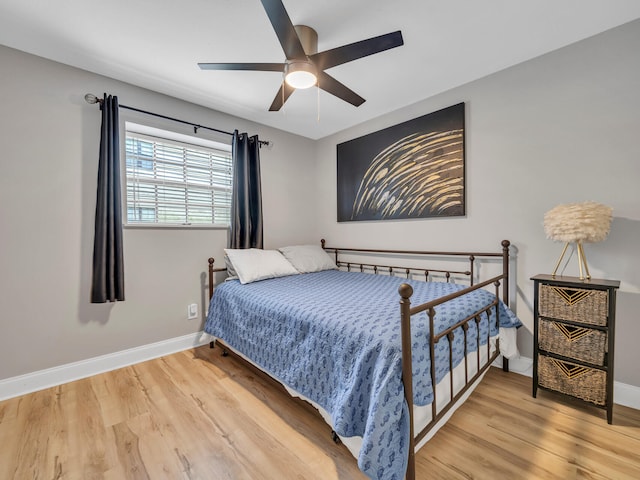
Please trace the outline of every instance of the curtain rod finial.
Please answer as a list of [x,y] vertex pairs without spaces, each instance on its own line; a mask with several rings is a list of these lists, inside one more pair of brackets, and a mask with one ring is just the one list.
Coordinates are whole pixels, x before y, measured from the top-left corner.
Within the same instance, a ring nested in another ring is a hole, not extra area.
[[96,95],[89,93],[87,93],[84,97],[85,101],[90,104],[102,103],[101,102],[101,101]]

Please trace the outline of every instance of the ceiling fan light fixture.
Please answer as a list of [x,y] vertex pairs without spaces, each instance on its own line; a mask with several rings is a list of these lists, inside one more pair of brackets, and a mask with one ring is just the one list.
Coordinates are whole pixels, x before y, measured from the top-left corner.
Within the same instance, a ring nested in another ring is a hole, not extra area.
[[310,61],[294,61],[287,64],[284,71],[286,83],[293,88],[298,89],[307,89],[317,84],[317,75],[315,66]]

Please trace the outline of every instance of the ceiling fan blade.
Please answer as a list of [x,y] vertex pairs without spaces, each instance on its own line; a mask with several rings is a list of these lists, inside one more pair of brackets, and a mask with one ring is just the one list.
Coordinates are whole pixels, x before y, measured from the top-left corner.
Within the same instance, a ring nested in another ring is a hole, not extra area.
[[280,109],[293,92],[295,89],[287,84],[288,83],[283,82],[270,107],[268,111],[279,111]]
[[323,70],[374,54],[403,45],[404,43],[401,31],[397,31],[391,33],[375,37],[314,54],[309,57],[319,70]]
[[306,59],[306,55],[297,33],[291,20],[281,0],[261,0],[263,6],[278,38],[280,42],[285,55],[288,60],[299,59]]
[[365,99],[361,97],[353,91],[323,71],[318,74],[318,87],[335,96],[357,107],[364,103]]
[[269,71],[284,72],[285,63],[198,63],[198,66],[203,70],[234,70]]

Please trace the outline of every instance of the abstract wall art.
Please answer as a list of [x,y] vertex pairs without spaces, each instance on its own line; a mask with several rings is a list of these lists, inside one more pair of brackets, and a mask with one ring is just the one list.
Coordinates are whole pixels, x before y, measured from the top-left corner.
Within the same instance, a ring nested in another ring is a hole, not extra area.
[[356,221],[461,216],[465,216],[465,104],[461,103],[420,117],[337,145],[337,217],[339,222]]

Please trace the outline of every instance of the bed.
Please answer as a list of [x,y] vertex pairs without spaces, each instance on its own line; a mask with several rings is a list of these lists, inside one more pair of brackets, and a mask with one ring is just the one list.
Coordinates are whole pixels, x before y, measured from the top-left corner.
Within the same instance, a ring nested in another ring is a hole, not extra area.
[[[500,353],[500,343],[516,337],[511,334],[521,323],[507,306],[509,297],[509,241],[503,241],[501,251],[496,253],[375,250],[330,247],[322,240],[321,249],[331,261],[327,267],[312,272],[298,266],[289,275],[285,264],[281,276],[244,283],[242,276],[215,286],[214,275],[225,268],[214,268],[214,259],[209,259],[209,290],[211,301],[205,329],[225,350],[230,349],[284,385],[292,395],[301,397],[316,407],[357,459],[359,467],[368,477],[379,480],[415,479],[415,453],[469,394]],[[502,272],[480,281],[478,270],[490,272],[492,268]],[[450,267],[450,260],[464,262],[462,269]],[[437,269],[424,264],[425,257],[437,262]],[[394,265],[378,264],[381,257]],[[419,267],[403,266],[418,261]],[[509,369],[506,358],[502,368]],[[506,350],[515,351],[512,344]]]

